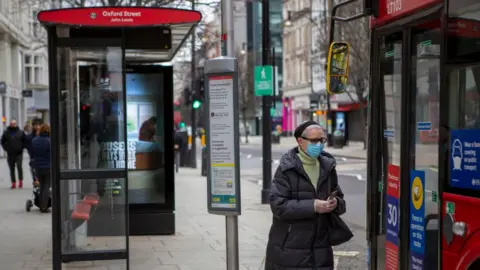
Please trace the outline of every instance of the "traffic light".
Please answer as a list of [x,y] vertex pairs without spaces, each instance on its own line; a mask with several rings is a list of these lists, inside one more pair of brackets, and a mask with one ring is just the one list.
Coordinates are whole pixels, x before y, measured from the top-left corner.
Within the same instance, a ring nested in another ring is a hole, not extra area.
[[193,109],[197,109],[201,107],[202,103],[200,100],[194,100],[192,104]]
[[184,129],[186,125],[185,122],[180,122],[179,125],[179,127],[183,129],[183,127]]
[[193,94],[192,107],[194,109],[199,109],[201,106],[204,100],[204,80],[203,75],[196,80],[196,88]]

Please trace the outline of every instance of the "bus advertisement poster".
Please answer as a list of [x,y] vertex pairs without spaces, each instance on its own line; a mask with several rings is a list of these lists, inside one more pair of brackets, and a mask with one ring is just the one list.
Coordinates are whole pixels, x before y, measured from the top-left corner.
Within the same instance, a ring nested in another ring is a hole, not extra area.
[[480,154],[480,130],[477,129],[473,130],[452,130],[450,134],[451,155],[450,164],[451,171],[450,172],[450,185],[454,187],[468,189],[480,189],[480,177],[479,173],[480,167],[480,158],[478,158]]
[[425,247],[425,228],[424,224],[425,216],[425,171],[411,170],[410,173],[410,185],[411,189],[410,196],[410,241],[411,263],[411,269],[418,270],[423,270],[423,258]]
[[399,218],[399,212],[400,182],[400,167],[392,164],[388,164],[387,181],[387,189],[386,198],[387,206],[385,210],[386,222],[386,268],[388,270],[394,270],[398,269],[398,258]]

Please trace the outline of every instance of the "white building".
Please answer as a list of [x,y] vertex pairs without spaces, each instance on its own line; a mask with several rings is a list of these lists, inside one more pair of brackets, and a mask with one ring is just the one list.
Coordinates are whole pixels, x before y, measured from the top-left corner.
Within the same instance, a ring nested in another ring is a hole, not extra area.
[[[22,128],[26,124],[28,120],[38,116],[42,117],[48,122],[48,68],[47,52],[44,35],[45,31],[38,23],[36,19],[37,11],[45,7],[33,6],[26,1],[10,0],[0,0],[0,95],[1,99],[0,106],[0,114],[2,121],[0,125],[0,133],[8,126],[10,120],[15,119]],[[4,151],[0,149],[0,157]]]
[[284,26],[283,35],[283,97],[290,99],[290,108],[292,112],[290,121],[293,128],[302,122],[310,119],[310,101],[309,96],[312,92],[311,57],[311,43],[312,24],[310,20],[310,13],[306,11],[310,9],[311,0],[290,0],[284,2],[283,11],[283,17],[287,19],[289,13],[294,14],[290,20],[291,26]]

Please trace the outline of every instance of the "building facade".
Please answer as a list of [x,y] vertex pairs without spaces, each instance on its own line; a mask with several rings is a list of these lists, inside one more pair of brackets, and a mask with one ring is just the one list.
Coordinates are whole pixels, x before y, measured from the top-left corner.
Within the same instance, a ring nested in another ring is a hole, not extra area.
[[[285,67],[284,74],[283,103],[285,130],[292,130],[301,123],[311,119],[319,122],[322,126],[327,127],[326,110],[326,104],[322,105],[317,109],[310,108],[310,99],[313,93],[321,96],[326,103],[327,96],[325,79],[326,75],[325,66],[326,55],[328,51],[328,15],[328,0],[289,0],[284,3],[283,16],[289,22],[283,29],[283,41],[284,45],[283,62]],[[345,133],[348,140],[363,140],[364,128],[359,120],[362,112],[359,105],[359,100],[352,85],[347,88],[350,93],[330,96],[332,115],[332,132],[337,130]],[[340,32],[340,36],[344,36],[341,28],[337,28]],[[349,132],[350,128],[355,132]]]
[[[0,106],[0,111],[2,122],[0,126],[0,132],[3,132],[11,120],[16,120],[21,128],[31,119],[38,116],[48,121],[49,117],[48,112],[49,108],[48,93],[48,63],[45,32],[36,19],[37,11],[49,7],[32,5],[26,1],[2,0],[0,4],[0,95],[1,99]],[[4,154],[0,149],[0,157]]]
[[[284,18],[290,20],[290,25],[286,25],[283,29],[283,40],[284,46],[283,55],[284,71],[283,104],[285,115],[286,131],[293,131],[297,125],[311,118],[310,105],[310,99],[309,97],[313,90],[312,85],[312,76],[310,64],[311,63],[312,25],[309,14],[306,10],[310,9],[311,0],[289,0],[284,3],[283,14]],[[299,16],[292,15],[290,14],[299,14]]]
[[[272,0],[270,3],[270,35],[272,50],[274,54],[273,62],[277,69],[276,76],[276,91],[274,99],[274,106],[271,111],[272,119],[272,130],[278,125],[283,126],[283,111],[282,100],[284,84],[284,64],[283,59],[284,53],[283,30],[283,13],[284,0]],[[254,90],[254,77],[253,71],[255,67],[262,65],[262,4],[258,1],[246,1],[246,20],[247,38],[246,42],[247,54],[248,87],[251,94]],[[261,98],[256,96],[254,107],[254,111],[248,121],[252,135],[260,135],[262,128],[262,107]]]

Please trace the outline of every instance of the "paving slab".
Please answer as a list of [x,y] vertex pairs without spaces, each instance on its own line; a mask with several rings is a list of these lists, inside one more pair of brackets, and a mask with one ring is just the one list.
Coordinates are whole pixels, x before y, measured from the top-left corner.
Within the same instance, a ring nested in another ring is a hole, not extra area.
[[[224,216],[207,214],[207,203],[206,178],[201,176],[198,169],[181,168],[176,181],[176,235],[168,236],[148,236],[130,237],[130,269],[137,270],[175,269],[180,270],[205,270],[226,269],[225,220]],[[0,270],[41,270],[52,269],[51,232],[51,214],[41,214],[35,207],[28,214],[25,210],[25,201],[32,196],[31,181],[29,174],[25,179],[26,187],[23,189],[9,190],[9,179],[4,177],[8,170],[5,159],[0,159],[0,170],[4,178],[0,178],[0,197],[3,201],[0,205]],[[269,206],[260,204],[260,191],[256,185],[247,181],[242,181],[242,214],[239,218],[239,240],[240,264],[242,270],[263,269],[264,265],[265,249],[272,217]],[[126,269],[126,260],[113,261],[77,262],[63,265],[62,269],[75,270],[117,270]],[[85,244],[90,248],[107,249],[124,246],[124,240],[118,237],[89,237]]]

